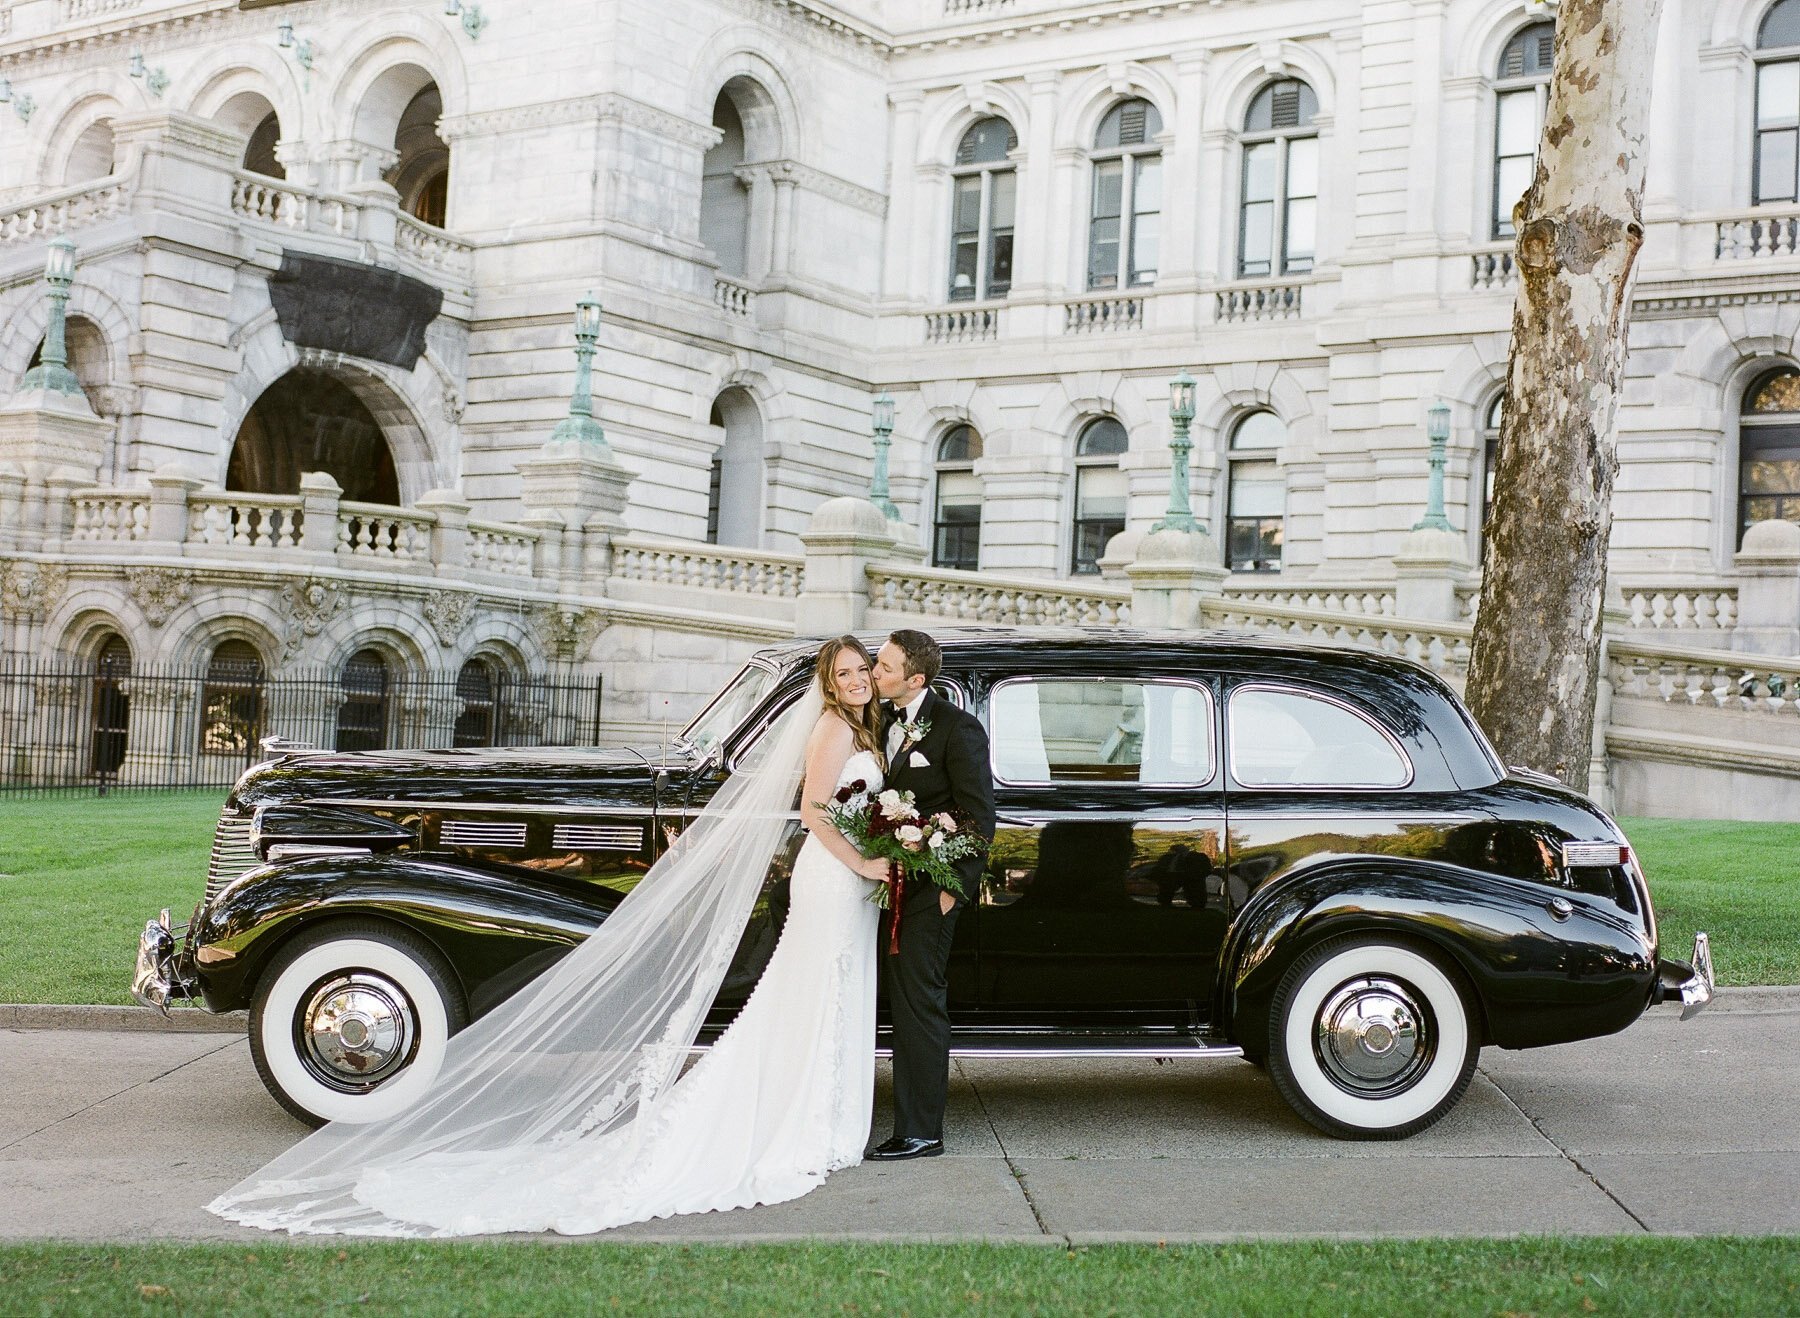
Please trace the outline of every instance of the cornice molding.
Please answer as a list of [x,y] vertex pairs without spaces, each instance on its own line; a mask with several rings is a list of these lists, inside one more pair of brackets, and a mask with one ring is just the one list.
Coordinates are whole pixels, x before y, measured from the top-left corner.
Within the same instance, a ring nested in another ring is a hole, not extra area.
[[704,150],[719,140],[720,130],[618,93],[610,92],[575,98],[532,103],[509,108],[468,113],[439,120],[438,133],[446,143],[474,137],[495,136],[564,124],[618,122],[645,129]]
[[736,171],[740,177],[766,178],[775,183],[789,182],[876,216],[885,215],[888,202],[884,194],[795,160],[781,159],[746,164]]

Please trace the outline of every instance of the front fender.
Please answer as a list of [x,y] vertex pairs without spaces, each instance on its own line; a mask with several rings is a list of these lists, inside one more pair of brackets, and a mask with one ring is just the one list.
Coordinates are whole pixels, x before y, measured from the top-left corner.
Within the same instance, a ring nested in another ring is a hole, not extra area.
[[367,856],[327,856],[259,867],[241,876],[202,908],[190,933],[190,953],[207,1006],[217,1012],[247,1007],[263,965],[288,938],[323,919],[345,917],[373,918],[404,925],[435,944],[458,977],[473,1016],[477,1016],[588,936],[621,899],[620,893],[600,886],[521,882],[514,873],[475,867],[448,857],[397,853]]
[[[1252,1054],[1266,1053],[1271,1005],[1281,978],[1296,957],[1319,941],[1342,934],[1374,933],[1430,945],[1461,969],[1475,992],[1488,1043],[1522,1048],[1587,1038],[1623,1030],[1647,1008],[1656,980],[1656,948],[1641,921],[1603,899],[1465,868],[1419,861],[1363,861],[1314,866],[1259,891],[1234,921],[1221,952],[1215,1019],[1230,1022],[1233,1036]],[[1559,897],[1572,908],[1567,918],[1557,919],[1550,906]]]

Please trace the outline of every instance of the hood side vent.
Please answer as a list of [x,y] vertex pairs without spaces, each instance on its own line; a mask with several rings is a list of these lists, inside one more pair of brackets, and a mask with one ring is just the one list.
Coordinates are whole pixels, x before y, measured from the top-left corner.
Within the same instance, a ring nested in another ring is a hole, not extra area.
[[223,888],[242,874],[263,863],[250,843],[252,819],[224,812],[218,821],[210,853],[205,894],[205,899],[209,904]]
[[447,846],[466,846],[511,848],[524,846],[526,839],[526,823],[520,823],[461,820],[452,820],[441,823],[439,834],[440,843]]
[[553,837],[553,848],[561,850],[639,851],[645,842],[643,828],[636,826],[596,825],[582,824],[560,824],[555,826]]

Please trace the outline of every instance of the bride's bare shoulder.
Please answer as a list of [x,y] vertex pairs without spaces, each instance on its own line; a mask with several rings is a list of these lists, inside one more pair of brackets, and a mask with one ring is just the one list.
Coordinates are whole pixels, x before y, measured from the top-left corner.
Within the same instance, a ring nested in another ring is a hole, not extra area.
[[820,715],[809,737],[809,745],[819,748],[836,747],[849,744],[854,737],[849,725],[840,716],[828,711]]

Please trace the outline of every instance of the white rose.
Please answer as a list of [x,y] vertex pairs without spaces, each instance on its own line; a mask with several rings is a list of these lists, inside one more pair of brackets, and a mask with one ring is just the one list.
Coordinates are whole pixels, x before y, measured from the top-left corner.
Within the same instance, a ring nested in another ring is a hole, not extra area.
[[911,803],[900,791],[889,789],[881,793],[878,800],[883,815],[891,821],[909,817],[912,813]]
[[922,829],[915,825],[907,824],[897,829],[895,836],[903,844],[914,844],[920,842],[924,835]]
[[929,840],[928,845],[935,850],[941,848],[947,840],[946,834],[939,832],[933,834]]

